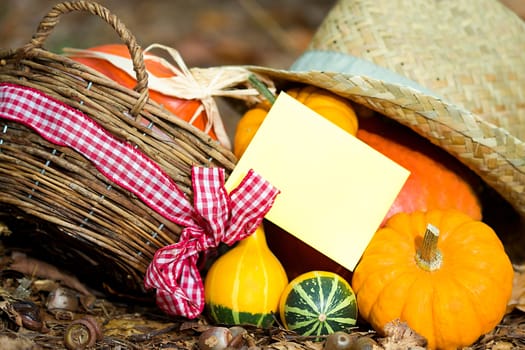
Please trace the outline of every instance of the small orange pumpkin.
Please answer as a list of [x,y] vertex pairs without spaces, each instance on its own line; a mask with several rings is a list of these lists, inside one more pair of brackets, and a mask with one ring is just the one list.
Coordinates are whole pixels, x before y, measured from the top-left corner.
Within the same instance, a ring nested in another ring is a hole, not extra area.
[[382,334],[386,324],[395,320],[405,321],[413,330],[426,337],[430,349],[455,349],[472,344],[482,335],[490,331],[500,322],[506,311],[506,307],[511,295],[513,280],[513,268],[501,242],[494,231],[488,225],[456,210],[434,210],[429,212],[399,213],[388,219],[385,227],[377,231],[364,253],[353,274],[352,287],[356,293],[360,315]]
[[[151,99],[165,107],[169,111],[178,117],[188,122],[201,130],[206,130],[207,121],[207,117],[202,105],[201,101],[194,99],[190,100],[167,95],[150,89],[149,94]],[[96,70],[109,78],[125,87],[132,89],[136,84],[136,80],[125,72],[114,65],[110,62],[102,58],[77,56],[74,55],[70,57],[76,61]],[[90,48],[88,50],[111,54],[126,58],[131,58],[128,49],[124,44],[107,44]],[[155,60],[145,59],[145,65],[149,73],[161,78],[174,76],[174,72],[170,69],[164,66]],[[207,132],[212,138],[216,140],[217,136],[212,128]],[[147,53],[151,56],[153,54]]]
[[[303,87],[293,88],[286,91],[289,95],[340,127],[354,136],[358,128],[358,120],[353,107],[349,101],[326,90],[308,85]],[[240,158],[266,116],[270,107],[269,104],[262,103],[254,108],[248,110],[241,118],[237,126],[233,146],[233,151],[236,157]]]
[[233,144],[233,152],[235,156],[239,159],[242,155],[253,137],[262,123],[268,112],[269,108],[265,104],[261,103],[254,108],[247,110],[238,123],[237,126]]

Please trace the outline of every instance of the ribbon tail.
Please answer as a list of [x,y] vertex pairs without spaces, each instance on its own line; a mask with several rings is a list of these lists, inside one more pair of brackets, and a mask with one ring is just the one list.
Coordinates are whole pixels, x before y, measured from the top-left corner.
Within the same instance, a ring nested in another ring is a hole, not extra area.
[[187,248],[183,250],[190,252],[190,256],[185,256],[184,251],[177,247],[186,244],[186,242],[163,247],[157,251],[145,274],[144,284],[147,289],[156,288],[156,300],[157,306],[167,314],[186,317],[190,319],[197,317],[201,314],[204,309],[204,286],[199,272],[197,267],[198,253],[196,249]]

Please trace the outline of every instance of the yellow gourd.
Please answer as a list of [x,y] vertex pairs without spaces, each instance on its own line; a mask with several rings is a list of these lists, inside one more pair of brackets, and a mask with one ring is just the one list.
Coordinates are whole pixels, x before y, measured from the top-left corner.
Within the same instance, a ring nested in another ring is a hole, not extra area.
[[260,327],[268,327],[274,322],[278,307],[281,294],[288,283],[286,272],[280,262],[270,250],[267,244],[264,230],[261,224],[253,234],[244,239],[213,263],[205,279],[205,299],[207,312],[213,321],[219,324],[236,325],[248,324]]

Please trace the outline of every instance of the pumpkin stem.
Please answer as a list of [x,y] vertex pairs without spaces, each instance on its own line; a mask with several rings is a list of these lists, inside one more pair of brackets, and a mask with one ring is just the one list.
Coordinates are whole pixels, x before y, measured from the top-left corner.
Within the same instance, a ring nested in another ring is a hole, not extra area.
[[253,74],[251,74],[248,79],[250,82],[260,94],[264,96],[264,98],[271,104],[275,103],[276,98],[274,94],[269,90],[267,86],[263,83]]
[[422,245],[416,255],[416,260],[419,266],[423,269],[427,271],[432,271],[436,270],[440,268],[442,263],[442,255],[437,246],[439,234],[439,229],[435,226],[431,224],[427,224],[423,239]]

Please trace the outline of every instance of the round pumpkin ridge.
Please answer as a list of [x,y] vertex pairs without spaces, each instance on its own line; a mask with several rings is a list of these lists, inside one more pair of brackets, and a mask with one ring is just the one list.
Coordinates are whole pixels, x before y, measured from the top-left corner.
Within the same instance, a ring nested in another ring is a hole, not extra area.
[[[369,244],[354,272],[352,283],[356,295],[361,316],[372,325],[375,330],[382,334],[387,323],[398,319],[405,322],[415,331],[427,339],[429,348],[450,350],[471,345],[482,335],[490,331],[500,322],[506,311],[507,304],[511,295],[513,282],[513,267],[496,233],[486,224],[456,210],[434,210],[426,212],[399,213],[391,217],[384,228],[378,230]],[[424,253],[423,242],[428,242],[425,234],[428,223],[438,228],[437,245],[438,255]],[[420,263],[428,257],[430,264]]]
[[320,89],[313,86],[306,86],[301,88],[294,88],[287,91],[290,96],[295,98],[325,118],[338,126],[352,135],[356,135],[358,127],[358,119],[354,109],[350,102],[347,100],[326,90]]

